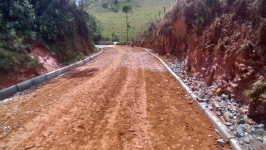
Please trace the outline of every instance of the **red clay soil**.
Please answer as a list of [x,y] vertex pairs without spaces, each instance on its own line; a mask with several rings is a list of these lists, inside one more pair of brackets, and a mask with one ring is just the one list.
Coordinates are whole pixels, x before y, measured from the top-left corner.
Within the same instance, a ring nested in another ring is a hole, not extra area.
[[53,71],[61,67],[61,66],[57,58],[53,56],[52,56],[51,52],[50,52],[38,43],[35,43],[33,46],[32,51],[27,54],[29,56],[33,58],[36,58],[40,64],[39,66],[33,69],[28,69],[20,73],[11,72],[7,75],[3,76],[0,75],[0,90],[4,89],[8,87],[33,78],[42,74]]
[[31,69],[24,70],[23,72],[19,73],[10,72],[9,74],[1,75],[0,76],[0,90],[7,88],[11,86],[19,83],[33,78],[40,75],[45,73],[45,69],[41,66],[39,66],[34,69],[33,68]]
[[208,119],[205,117],[196,104],[189,104],[189,99],[184,91],[177,82],[167,71],[159,61],[148,54],[140,48],[134,48],[123,46],[118,46],[111,48],[105,48],[103,54],[90,62],[69,72],[60,78],[54,79],[23,95],[16,97],[11,101],[5,102],[0,104],[0,148],[7,149],[79,149],[83,150],[88,149],[144,149],[203,149],[207,150],[220,149],[229,149],[228,143],[223,147],[218,147],[216,140],[221,137],[214,133],[214,128]]
[[57,58],[52,55],[52,53],[42,46],[40,44],[36,43],[33,47],[32,51],[28,54],[29,56],[37,58],[38,62],[41,63],[48,73],[49,72],[50,72],[60,68],[60,63]]

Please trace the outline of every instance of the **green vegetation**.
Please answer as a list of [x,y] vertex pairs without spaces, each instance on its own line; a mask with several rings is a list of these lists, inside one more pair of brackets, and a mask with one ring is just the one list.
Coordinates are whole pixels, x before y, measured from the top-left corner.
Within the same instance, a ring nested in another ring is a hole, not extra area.
[[131,12],[132,12],[132,6],[130,5],[126,5],[124,6],[123,7],[122,12],[125,13],[126,13],[126,25],[127,39],[127,43],[128,41],[128,32],[130,28],[128,20],[128,13]]
[[250,97],[252,102],[254,102],[258,100],[265,100],[266,96],[266,81],[265,79],[263,80],[259,80],[256,82],[252,84],[252,88],[251,89],[248,93],[248,94]]
[[[94,0],[94,2],[88,7],[87,11],[97,18],[97,24],[99,24],[101,28],[101,32],[105,40],[112,41],[112,33],[116,34],[121,42],[127,41],[127,30],[125,24],[125,15],[122,11],[123,6],[128,5],[132,6],[133,13],[128,13],[128,21],[130,25],[130,29],[128,33],[129,40],[133,37],[137,36],[140,31],[147,27],[147,23],[152,21],[159,16],[159,10],[161,13],[161,18],[163,15],[164,7],[166,7],[166,12],[169,8],[169,4],[170,2],[170,7],[174,4],[175,0],[169,0],[165,1],[159,0],[136,0],[132,1],[128,0],[118,0],[117,9],[118,7],[118,12],[114,12],[112,9],[116,7],[113,0],[103,0],[99,1]],[[102,8],[104,4],[105,8]]]
[[219,0],[219,2],[221,5],[225,5],[226,4],[226,0]]
[[[78,5],[75,1],[57,0],[43,0],[39,1],[33,0],[2,0],[0,4],[0,31],[1,29],[0,38],[0,74],[16,71],[22,72],[20,70],[34,69],[38,64],[35,59],[28,57],[27,53],[31,51],[32,46],[36,42],[45,47],[54,55],[59,58],[61,62],[70,62],[80,58],[85,54],[88,54],[93,48],[93,41],[100,41],[101,35],[97,26],[95,18],[83,11],[85,4],[82,0]],[[85,48],[85,53],[78,51],[78,44]],[[83,42],[88,43],[87,46],[83,44]]]
[[246,91],[245,92],[246,95],[249,96],[250,100],[250,108],[249,108],[251,112],[251,116],[255,116],[259,115],[259,116],[264,114],[265,117],[266,100],[266,80],[264,79],[260,79],[251,85],[251,89]]
[[203,17],[197,14],[195,14],[196,20],[195,18],[195,23],[198,24],[203,22],[204,21]]

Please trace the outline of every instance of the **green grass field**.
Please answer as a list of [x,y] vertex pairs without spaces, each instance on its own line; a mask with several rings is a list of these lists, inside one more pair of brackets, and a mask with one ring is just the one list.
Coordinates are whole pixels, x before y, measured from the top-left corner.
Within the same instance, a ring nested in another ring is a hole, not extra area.
[[[108,8],[102,8],[102,3],[107,1],[105,0],[98,0],[90,5],[88,9],[88,12],[92,14],[96,17],[98,25],[101,27],[102,36],[110,39],[111,42],[112,38],[113,33],[117,35],[121,43],[126,41],[126,14],[121,12],[124,5],[132,5],[132,9],[133,13],[129,13],[128,16],[128,21],[130,25],[129,36],[129,41],[134,37],[141,31],[143,27],[146,27],[148,22],[154,20],[154,19],[159,17],[159,10],[161,13],[161,18],[164,12],[164,6],[166,11],[169,10],[169,2],[171,8],[175,1],[176,0],[133,0],[129,3],[124,1],[127,1],[125,0],[119,0],[119,3],[118,12],[114,12],[110,9],[112,5],[108,5]],[[115,7],[115,5],[112,6]]]

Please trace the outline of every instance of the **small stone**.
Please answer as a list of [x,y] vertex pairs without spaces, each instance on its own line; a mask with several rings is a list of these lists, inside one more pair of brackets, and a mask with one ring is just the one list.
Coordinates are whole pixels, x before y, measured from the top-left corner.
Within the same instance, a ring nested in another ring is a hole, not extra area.
[[221,116],[221,112],[217,111],[215,113],[217,116]]
[[234,115],[233,113],[229,113],[229,118],[232,119],[233,119]]
[[220,103],[219,101],[220,106],[224,108],[228,107],[227,106],[226,102],[225,101],[221,101]]
[[197,98],[199,97],[196,98],[198,102],[203,102],[205,101],[201,98]]
[[263,135],[264,134],[264,130],[261,128],[260,128],[256,130],[256,133],[260,135]]
[[263,139],[263,144],[266,144],[266,136],[264,136]]
[[244,132],[244,136],[248,136],[250,134],[248,132]]
[[263,124],[259,124],[258,123],[257,128],[264,128],[266,126]]
[[[236,110],[235,109],[235,107],[233,105],[229,104],[227,106],[229,112]],[[227,103],[228,103],[228,102],[227,101]]]
[[244,144],[244,146],[245,146],[247,150],[252,150],[252,149],[249,144]]
[[192,100],[190,101],[189,102],[190,105],[194,103],[194,101]]
[[263,142],[263,138],[259,136],[258,138],[257,136],[257,140],[260,140],[258,141]]
[[242,145],[243,145],[243,142],[240,138],[239,140],[239,144]]
[[246,122],[251,125],[255,124],[254,123],[252,119],[247,119]]
[[222,93],[222,89],[220,88],[219,87],[216,91],[217,96],[218,95],[221,95]]
[[229,126],[233,125],[229,122],[225,122],[224,125]]
[[224,140],[222,139],[218,139],[217,142],[218,145],[222,147],[224,146]]
[[242,118],[238,120],[237,124],[243,124],[247,121],[243,118]]
[[249,136],[245,136],[243,139],[243,142],[247,143],[248,145],[250,141],[250,140]]
[[217,129],[215,129],[214,133],[218,133],[219,135],[219,130]]
[[192,82],[191,85],[192,86],[194,87],[198,84],[196,82]]
[[234,127],[232,126],[227,127],[232,131],[234,131]]
[[220,107],[219,103],[215,102],[213,103],[214,109],[214,110],[218,110]]
[[250,141],[254,140],[253,139],[253,136],[251,135],[249,135]]
[[227,112],[226,111],[223,115],[224,119],[229,122],[230,120],[229,113]]
[[221,116],[220,119],[222,122],[225,122],[225,120],[223,116]]
[[241,111],[245,114],[249,113],[248,112],[248,110],[244,109]]
[[255,134],[256,132],[255,128],[252,127],[250,131],[251,134]]
[[213,110],[213,109],[212,105],[208,105],[208,109]]
[[244,134],[242,129],[239,127],[237,127],[236,132],[236,137],[240,138],[243,137]]
[[246,131],[251,129],[251,126],[248,124],[244,124],[243,127]]

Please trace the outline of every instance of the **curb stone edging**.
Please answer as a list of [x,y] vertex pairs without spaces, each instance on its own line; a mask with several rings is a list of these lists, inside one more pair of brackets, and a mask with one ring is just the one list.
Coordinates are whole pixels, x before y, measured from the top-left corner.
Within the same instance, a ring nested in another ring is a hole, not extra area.
[[154,54],[152,54],[149,50],[151,49],[148,49],[144,48],[144,50],[156,58],[160,60],[160,61],[166,68],[173,77],[179,82],[182,87],[193,100],[199,107],[203,112],[209,119],[217,130],[219,131],[219,134],[221,134],[223,138],[224,138],[231,143],[230,144],[234,150],[241,150],[241,148],[238,143],[238,140],[235,139],[235,137],[232,132],[228,130],[226,126],[222,124],[218,117],[215,116],[213,112],[206,108],[200,103],[196,100],[196,96],[193,92],[189,90],[188,86],[170,69],[159,57]]
[[57,77],[61,74],[65,73],[72,69],[73,69],[78,66],[80,66],[88,62],[92,59],[102,54],[103,50],[103,48],[99,48],[101,51],[93,55],[87,57],[83,60],[77,62],[56,70],[39,76],[33,78],[19,83],[1,90],[0,91],[0,102],[3,100],[12,96],[19,92],[29,89],[34,86],[38,85],[44,82]]

